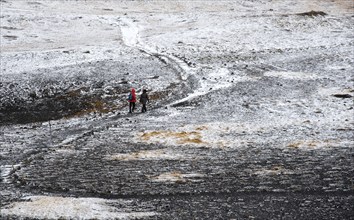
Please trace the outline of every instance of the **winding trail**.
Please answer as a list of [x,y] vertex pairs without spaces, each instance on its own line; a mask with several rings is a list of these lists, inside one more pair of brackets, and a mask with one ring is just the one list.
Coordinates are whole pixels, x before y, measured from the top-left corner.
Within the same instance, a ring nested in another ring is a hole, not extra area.
[[126,18],[120,20],[124,23],[121,26],[120,24],[123,41],[127,46],[135,48],[151,56],[155,56],[167,63],[171,64],[175,68],[179,69],[181,74],[181,79],[183,80],[187,80],[187,78],[195,72],[195,69],[190,67],[182,60],[177,57],[170,55],[162,53],[151,47],[143,43],[142,42],[140,38],[140,30],[138,25],[134,22]]
[[[185,96],[184,98],[174,101],[166,106],[175,106],[181,103],[187,102],[193,99],[207,94],[211,91],[227,88],[232,86],[234,84],[226,80],[230,74],[229,70],[226,68],[213,68],[212,72],[206,75],[202,74],[196,74],[201,72],[202,67],[198,66],[194,67],[190,67],[187,63],[178,57],[170,54],[160,52],[154,48],[148,45],[144,44],[140,37],[140,28],[136,23],[129,19],[125,18],[121,19],[122,23],[121,26],[120,24],[123,41],[127,46],[135,48],[148,55],[158,57],[163,63],[169,64],[179,72],[181,81],[187,81],[191,77],[197,81],[194,85],[193,91]],[[238,81],[248,80],[241,77]],[[216,77],[221,78],[221,80],[216,80],[215,81]]]
[[[132,47],[138,49],[144,53],[148,54],[148,55],[157,57],[163,62],[169,64],[174,68],[177,69],[180,74],[181,81],[187,81],[190,76],[196,78],[197,73],[200,69],[200,67],[191,68],[186,62],[176,56],[160,52],[154,48],[143,43],[140,38],[140,29],[138,25],[134,22],[126,18],[120,20],[124,23],[120,26],[121,29],[123,41],[127,46]],[[199,84],[198,88],[194,88],[192,93],[189,94],[185,97],[181,99],[169,104],[168,106],[173,106],[179,103],[184,102],[199,96],[207,94],[209,91],[210,83],[203,82],[201,79],[197,79]],[[225,84],[219,84],[217,88],[225,87]],[[219,71],[224,71],[224,68]],[[226,85],[227,87],[231,85]]]

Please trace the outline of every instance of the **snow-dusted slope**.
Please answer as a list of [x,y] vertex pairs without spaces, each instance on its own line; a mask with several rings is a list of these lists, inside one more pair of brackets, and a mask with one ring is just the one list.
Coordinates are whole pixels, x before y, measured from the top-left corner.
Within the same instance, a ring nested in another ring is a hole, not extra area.
[[[0,93],[0,173],[1,217],[11,219],[25,218],[48,219],[156,219],[220,219],[279,218],[296,219],[349,218],[353,195],[352,181],[353,171],[353,62],[353,2],[348,0],[276,1],[267,0],[239,1],[42,1],[0,0],[1,6],[0,42],[1,52]],[[137,102],[137,113],[127,114],[127,94],[132,86],[140,93],[143,88],[148,89],[151,101],[146,114],[138,114],[141,107]]]

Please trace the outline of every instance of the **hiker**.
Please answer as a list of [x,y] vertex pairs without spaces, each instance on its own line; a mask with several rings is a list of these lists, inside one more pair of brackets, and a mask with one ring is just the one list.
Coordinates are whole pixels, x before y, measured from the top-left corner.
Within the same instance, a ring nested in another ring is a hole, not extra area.
[[147,111],[146,105],[149,100],[148,96],[147,91],[146,89],[143,89],[143,92],[140,97],[140,103],[142,104],[142,108],[141,112],[143,113]]
[[129,113],[133,113],[135,109],[135,105],[136,99],[135,89],[133,88],[132,88],[130,93],[129,94],[128,98],[129,106]]

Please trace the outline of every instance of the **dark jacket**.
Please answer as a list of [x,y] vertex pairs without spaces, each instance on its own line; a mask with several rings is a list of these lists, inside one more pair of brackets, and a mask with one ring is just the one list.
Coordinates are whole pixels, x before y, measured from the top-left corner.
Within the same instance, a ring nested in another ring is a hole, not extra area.
[[140,103],[145,104],[150,101],[149,100],[149,99],[147,94],[145,90],[141,95],[140,98]]

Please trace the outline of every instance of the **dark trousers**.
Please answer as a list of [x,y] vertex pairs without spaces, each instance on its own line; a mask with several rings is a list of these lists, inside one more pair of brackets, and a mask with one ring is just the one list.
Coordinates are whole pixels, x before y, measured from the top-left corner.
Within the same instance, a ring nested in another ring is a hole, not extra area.
[[134,112],[135,108],[135,102],[129,102],[129,113],[130,113]]
[[146,112],[147,111],[146,104],[142,104],[142,112]]

